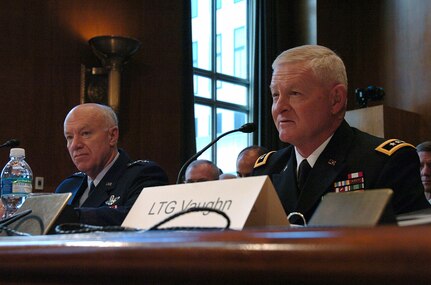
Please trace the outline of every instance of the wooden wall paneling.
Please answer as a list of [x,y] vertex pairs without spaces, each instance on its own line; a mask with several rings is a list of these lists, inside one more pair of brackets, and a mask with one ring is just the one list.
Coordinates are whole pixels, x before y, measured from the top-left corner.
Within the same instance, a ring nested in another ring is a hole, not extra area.
[[381,86],[383,83],[380,78],[380,68],[381,54],[380,47],[381,41],[380,36],[381,28],[381,1],[376,1],[370,0],[358,1],[319,0],[317,3],[317,28],[318,44],[326,46],[334,50],[343,60],[346,67],[348,79],[348,109],[353,109],[358,108],[355,98],[355,89],[362,88],[372,85]]
[[350,125],[376,136],[390,139],[394,139],[394,138],[403,140],[414,145],[420,144],[420,133],[418,129],[410,127],[420,124],[420,116],[415,113],[382,105],[377,105],[364,108],[347,111],[345,118]]
[[[125,1],[105,0],[25,1],[0,1],[0,30],[2,31],[0,57],[3,67],[0,71],[1,102],[0,109],[0,142],[14,137],[21,140],[35,175],[45,177],[46,191],[53,191],[60,181],[76,170],[66,151],[62,127],[64,117],[69,109],[79,103],[80,81],[80,65],[101,65],[86,42],[93,36],[104,34],[116,34],[132,36],[142,41],[143,45],[141,49],[124,68],[122,75],[122,98],[120,110],[121,145],[135,158],[156,160],[165,168],[173,183],[180,165],[180,137],[183,130],[180,113],[181,74],[183,33],[181,24],[183,1],[163,1],[135,0]],[[431,66],[429,49],[431,44],[428,12],[431,8],[430,1],[386,0],[373,1],[318,0],[317,7],[318,43],[335,49],[345,61],[349,78],[349,109],[355,108],[354,89],[374,84],[386,89],[385,105],[417,113],[422,116],[425,127],[422,137],[428,136],[431,117],[430,83],[428,76]],[[0,152],[0,166],[8,161],[8,151],[3,148]]]
[[318,43],[336,50],[345,62],[349,80],[349,98],[348,109],[354,109],[358,107],[354,95],[354,90],[372,85],[383,87],[386,93],[384,105],[416,113],[421,116],[420,124],[412,127],[420,128],[421,140],[431,139],[431,115],[429,111],[431,107],[430,91],[431,85],[428,75],[431,69],[431,36],[429,12],[431,8],[431,2],[427,1],[389,0],[344,1],[340,0],[319,0],[317,3]]
[[[182,123],[178,118],[179,108],[178,98],[181,89],[178,71],[182,63],[180,46],[181,41],[179,21],[182,17],[183,2],[157,2],[146,0],[117,1],[113,0],[37,1],[0,1],[0,28],[2,32],[0,58],[4,68],[0,70],[1,101],[0,114],[0,142],[14,137],[20,140],[27,153],[27,157],[35,176],[45,177],[45,192],[52,192],[63,179],[76,171],[67,152],[63,135],[63,120],[69,109],[80,103],[80,65],[100,66],[100,62],[92,52],[87,40],[96,35],[111,34],[136,37],[144,44],[124,68],[122,75],[120,121],[120,146],[125,148],[135,159],[153,159],[163,166],[173,182],[179,167],[179,136]],[[0,166],[8,161],[8,150],[2,149],[0,153]]]
[[419,126],[411,126],[420,128],[421,136],[421,140],[431,140],[431,82],[429,78],[429,74],[431,70],[431,19],[429,16],[431,9],[431,1],[421,1],[395,0],[393,1],[385,1],[385,14],[383,15],[385,20],[385,32],[381,41],[385,51],[385,57],[383,58],[384,78],[387,88],[387,97],[385,100],[392,106],[415,112],[421,116],[421,122]]

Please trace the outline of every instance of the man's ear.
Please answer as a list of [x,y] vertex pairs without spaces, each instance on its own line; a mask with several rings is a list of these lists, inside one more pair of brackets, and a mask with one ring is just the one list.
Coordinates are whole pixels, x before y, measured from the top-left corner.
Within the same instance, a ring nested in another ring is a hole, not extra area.
[[110,144],[115,145],[117,144],[119,137],[119,128],[116,126],[109,128],[109,138]]
[[347,106],[347,90],[344,84],[336,84],[331,90],[330,94],[330,98],[331,108],[332,114],[337,114],[345,110]]

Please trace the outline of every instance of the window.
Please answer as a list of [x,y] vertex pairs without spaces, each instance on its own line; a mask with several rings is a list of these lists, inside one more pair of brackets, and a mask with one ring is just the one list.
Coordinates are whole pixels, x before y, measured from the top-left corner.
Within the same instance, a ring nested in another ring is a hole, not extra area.
[[191,4],[192,9],[191,12],[191,16],[192,18],[196,18],[197,16],[198,4],[198,0],[191,0],[192,2],[192,6]]
[[245,27],[241,27],[234,30],[234,76],[240,77],[242,78],[246,78],[247,74],[247,66],[245,46],[246,46],[244,33]]
[[222,1],[223,0],[216,0],[216,7],[217,11],[219,9],[221,9]]
[[[200,150],[223,133],[240,127],[244,124],[251,121],[252,116],[251,85],[251,70],[250,57],[251,43],[250,39],[251,29],[250,18],[251,5],[249,0],[238,1],[228,0],[191,0],[193,15],[192,20],[193,61],[195,106],[196,140],[197,150]],[[236,132],[221,139],[212,147],[203,153],[199,158],[211,160],[226,173],[236,173],[236,157],[241,150],[252,143],[252,135]]]

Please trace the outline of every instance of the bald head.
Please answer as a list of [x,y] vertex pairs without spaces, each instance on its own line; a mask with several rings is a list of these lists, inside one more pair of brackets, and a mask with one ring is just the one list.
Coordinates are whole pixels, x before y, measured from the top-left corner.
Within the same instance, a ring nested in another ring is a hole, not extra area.
[[76,167],[81,171],[85,173],[93,179],[114,159],[118,152],[117,145],[119,136],[118,121],[115,113],[110,107],[98,104],[90,103],[76,106],[68,113],[64,121],[64,133],[66,140],[69,153]]
[[219,179],[220,171],[218,167],[210,161],[206,160],[194,160],[187,168],[185,174],[185,182],[190,183],[208,181],[217,180]]
[[267,152],[267,149],[263,147],[257,146],[251,146],[242,150],[239,154],[237,158],[236,165],[237,173],[238,177],[247,177],[251,175],[256,161],[259,157]]
[[100,122],[106,126],[104,127],[109,127],[118,126],[118,120],[117,116],[113,110],[108,106],[103,105],[94,103],[88,103],[84,104],[78,105],[71,109],[67,115],[64,121],[64,127],[69,120],[73,120],[76,116],[80,117],[85,116]]

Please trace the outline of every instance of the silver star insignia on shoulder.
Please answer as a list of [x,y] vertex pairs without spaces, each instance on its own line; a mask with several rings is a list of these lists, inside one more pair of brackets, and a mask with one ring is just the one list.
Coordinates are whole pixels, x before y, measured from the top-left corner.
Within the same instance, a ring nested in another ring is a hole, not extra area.
[[397,139],[389,139],[384,142],[374,149],[377,151],[387,155],[390,156],[398,150],[404,147],[410,147],[415,148],[414,146],[401,140]]

